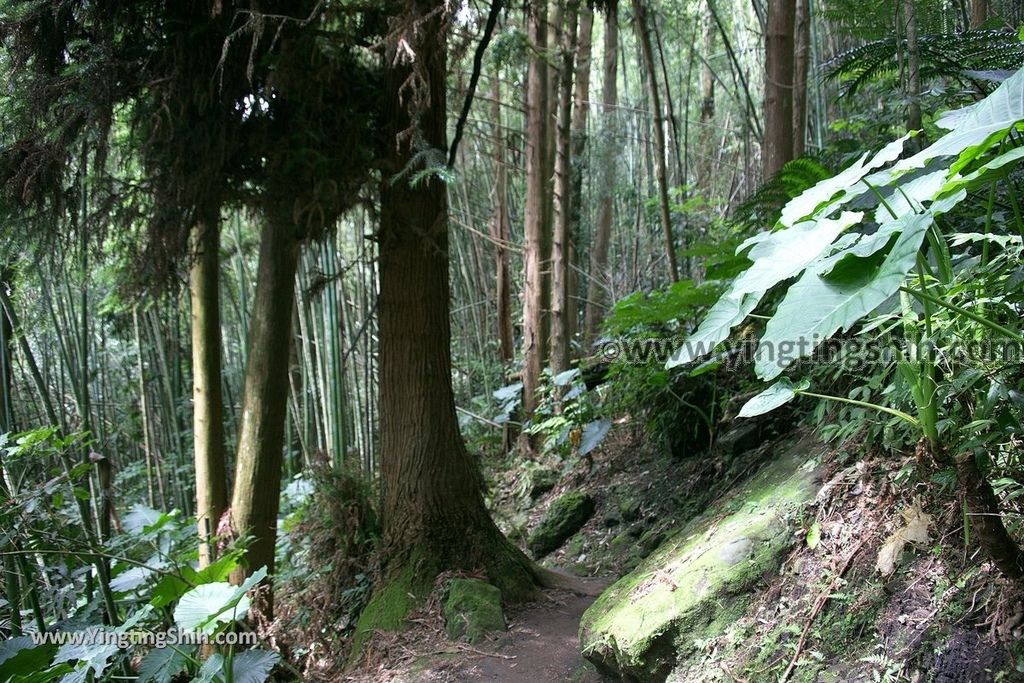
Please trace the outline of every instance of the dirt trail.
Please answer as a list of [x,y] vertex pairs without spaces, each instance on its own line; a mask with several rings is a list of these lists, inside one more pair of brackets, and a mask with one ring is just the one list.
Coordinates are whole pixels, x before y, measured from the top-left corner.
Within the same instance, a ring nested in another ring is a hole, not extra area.
[[509,631],[490,643],[471,648],[467,646],[461,647],[458,657],[428,669],[420,680],[430,681],[438,683],[480,681],[508,683],[597,683],[607,680],[596,672],[578,653],[578,629],[581,615],[595,599],[558,591],[546,591],[544,600],[526,605],[512,611],[508,614]]

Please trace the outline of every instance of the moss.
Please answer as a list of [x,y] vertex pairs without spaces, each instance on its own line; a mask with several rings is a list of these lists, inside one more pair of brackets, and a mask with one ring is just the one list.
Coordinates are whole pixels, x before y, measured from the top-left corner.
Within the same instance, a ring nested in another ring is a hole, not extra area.
[[586,539],[582,534],[576,534],[569,542],[566,546],[566,552],[568,556],[575,557],[582,553],[584,548]]
[[464,639],[471,644],[477,644],[485,640],[488,633],[506,630],[506,625],[501,606],[501,591],[494,586],[478,579],[453,579],[448,585],[443,607],[447,636],[453,640]]
[[594,503],[590,496],[577,491],[573,491],[564,494],[552,503],[538,526],[530,536],[528,546],[534,557],[540,558],[560,547],[565,540],[577,532],[587,521],[594,512]]
[[370,601],[363,610],[357,622],[353,637],[353,645],[349,660],[350,665],[361,657],[363,647],[370,636],[376,631],[392,631],[399,630],[405,626],[407,615],[429,594],[430,584],[416,580],[416,562],[410,561],[399,574],[374,591]]
[[791,521],[794,510],[813,498],[818,488],[813,463],[808,466],[806,452],[795,449],[745,484],[717,513],[712,511],[691,522],[660,547],[636,570],[611,587],[587,610],[581,622],[580,639],[584,655],[604,667],[638,679],[664,678],[678,657],[693,650],[695,640],[719,635],[740,616],[749,599],[746,593],[767,574],[776,571],[793,538]]

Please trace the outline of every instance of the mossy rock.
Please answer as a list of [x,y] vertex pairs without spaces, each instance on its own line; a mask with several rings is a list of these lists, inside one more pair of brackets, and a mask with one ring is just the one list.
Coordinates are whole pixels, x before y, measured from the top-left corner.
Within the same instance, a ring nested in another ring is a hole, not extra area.
[[553,489],[560,479],[560,472],[550,468],[540,467],[530,471],[527,492],[530,500],[536,500]]
[[551,504],[538,526],[529,537],[528,546],[534,557],[539,559],[557,549],[589,520],[595,509],[594,501],[590,496],[576,491],[563,494]]
[[584,655],[601,668],[627,681],[664,681],[679,661],[694,651],[694,638],[708,638],[720,633],[740,615],[750,599],[749,591],[764,576],[776,571],[794,538],[793,513],[802,505],[813,500],[821,482],[807,442],[788,448],[775,462],[741,486],[723,504],[687,524],[636,568],[607,590],[582,616],[579,641]]
[[463,639],[472,644],[477,644],[485,640],[488,633],[503,631],[507,628],[501,606],[501,592],[497,587],[478,579],[453,579],[448,586],[443,604],[443,613],[448,637],[453,640]]

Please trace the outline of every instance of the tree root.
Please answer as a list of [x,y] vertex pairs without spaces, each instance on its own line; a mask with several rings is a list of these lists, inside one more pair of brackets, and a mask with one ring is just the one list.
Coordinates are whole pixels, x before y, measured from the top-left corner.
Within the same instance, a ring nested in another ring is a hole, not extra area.
[[583,596],[599,596],[608,586],[610,582],[599,579],[585,579],[535,565],[534,570],[534,576],[540,587],[564,590]]

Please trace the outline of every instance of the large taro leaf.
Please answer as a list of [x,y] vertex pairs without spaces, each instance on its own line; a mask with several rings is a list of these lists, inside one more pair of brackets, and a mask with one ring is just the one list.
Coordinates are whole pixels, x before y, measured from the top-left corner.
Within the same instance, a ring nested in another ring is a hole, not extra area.
[[263,566],[237,587],[223,581],[198,585],[183,595],[174,611],[174,620],[182,630],[213,633],[221,624],[244,618],[250,605],[246,593],[267,576],[267,570]]
[[[867,187],[858,184],[869,173],[897,159],[902,153],[905,142],[912,135],[908,134],[890,143],[869,160],[867,153],[852,165],[831,178],[824,180],[809,188],[786,204],[782,211],[780,222],[785,226],[793,226],[802,220],[812,215],[827,215],[849,200],[867,191]],[[829,207],[822,212],[823,205]]]
[[843,212],[838,219],[823,218],[818,220],[800,222],[792,227],[774,232],[753,246],[748,256],[754,263],[736,279],[730,291],[735,299],[738,295],[765,291],[777,284],[799,274],[825,250],[842,232],[862,219],[863,213]]
[[879,266],[874,259],[860,259],[861,268],[851,267],[856,261],[844,268],[842,278],[833,278],[834,272],[824,275],[819,267],[811,267],[790,289],[767,326],[759,345],[755,361],[755,372],[761,379],[772,380],[797,359],[810,354],[816,346],[839,330],[847,330],[898,291],[916,260],[917,253],[934,218],[931,213],[921,213],[908,218],[899,237]]
[[772,411],[787,403],[796,397],[798,391],[806,390],[810,385],[808,380],[804,379],[796,387],[786,378],[784,377],[746,402],[739,412],[738,417],[745,418],[755,417]]
[[955,156],[960,157],[951,166],[951,171],[957,171],[988,150],[1007,135],[1009,131],[1024,119],[1024,68],[1001,84],[996,90],[983,100],[970,108],[962,117],[954,118],[955,126],[950,132],[916,154],[896,164],[892,169],[896,173],[923,166],[930,159],[945,156]]
[[727,338],[732,328],[741,323],[757,305],[766,292],[746,293],[733,297],[731,291],[724,295],[712,306],[696,331],[688,337],[683,346],[676,350],[666,362],[666,369],[687,364],[712,352],[716,346]]
[[948,169],[940,169],[920,176],[899,184],[895,184],[891,192],[884,203],[880,203],[875,212],[874,219],[877,223],[882,224],[904,215],[921,211],[925,202],[930,202],[943,188],[947,181]]
[[[279,653],[258,649],[235,652],[231,665],[233,683],[263,683],[268,679],[273,668],[280,659]],[[227,661],[221,654],[217,653],[209,658],[201,669],[198,676],[194,679],[192,683],[219,683],[227,678],[224,672],[227,667]]]
[[153,648],[141,661],[139,665],[137,683],[171,683],[181,672],[185,671],[195,648],[190,645],[168,646],[160,648]]

